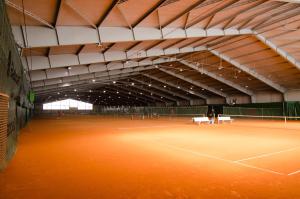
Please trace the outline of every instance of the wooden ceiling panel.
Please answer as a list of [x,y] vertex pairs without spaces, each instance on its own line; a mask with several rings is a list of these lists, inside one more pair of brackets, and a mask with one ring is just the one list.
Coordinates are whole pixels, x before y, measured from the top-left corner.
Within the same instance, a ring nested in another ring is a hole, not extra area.
[[50,53],[48,54],[52,55],[67,54],[76,54],[76,53],[79,49],[82,46],[78,45],[67,45],[63,46],[54,46],[50,48]]

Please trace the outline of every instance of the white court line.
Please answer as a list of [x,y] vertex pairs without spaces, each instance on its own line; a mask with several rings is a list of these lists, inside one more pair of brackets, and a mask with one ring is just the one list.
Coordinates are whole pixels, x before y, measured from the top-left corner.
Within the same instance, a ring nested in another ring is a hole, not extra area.
[[300,148],[300,146],[296,146],[298,147],[295,147],[279,151],[275,152],[267,153],[259,155],[246,158],[245,158],[238,160],[233,161],[235,162],[240,162],[248,160],[257,159],[270,156],[286,152],[293,151],[299,148]]
[[300,170],[293,172],[288,174],[288,176],[294,175],[300,173]]
[[123,130],[134,129],[138,129],[153,128],[165,128],[174,127],[183,126],[187,126],[185,125],[174,125],[170,126],[162,125],[158,125],[154,126],[149,126],[135,127],[126,127],[116,128],[119,130]]
[[238,162],[221,158],[219,157],[206,154],[200,153],[199,152],[188,149],[183,148],[174,146],[172,145],[162,143],[157,141],[152,141],[169,148],[170,148],[178,150],[185,152],[187,152],[198,156],[205,157],[211,159],[218,160],[233,164],[249,168],[255,169],[261,171],[263,171],[269,173],[280,175],[286,175],[286,174],[268,169],[261,168],[254,166],[243,163]]

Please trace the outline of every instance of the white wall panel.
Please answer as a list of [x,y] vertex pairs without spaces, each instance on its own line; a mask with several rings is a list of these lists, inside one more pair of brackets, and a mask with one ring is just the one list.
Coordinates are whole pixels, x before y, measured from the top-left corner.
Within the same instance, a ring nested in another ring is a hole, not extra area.
[[87,64],[101,62],[105,62],[104,57],[102,53],[81,53],[80,52],[79,57],[80,64]]
[[99,43],[98,34],[96,29],[88,27],[82,26],[75,26],[77,27],[69,26],[58,26],[57,28],[57,32],[60,45],[70,45],[75,43],[78,44],[86,44]]
[[37,70],[39,71],[32,71],[30,72],[31,80],[32,81],[34,81],[46,79],[46,75],[45,71],[41,70]]
[[46,70],[47,76],[47,78],[56,78],[61,77],[68,76],[68,69],[64,68],[53,68],[55,69],[50,69]]
[[78,65],[79,63],[77,55],[69,54],[63,54],[61,55],[51,55],[49,56],[50,60],[50,63],[52,68],[64,66]]
[[69,71],[69,75],[77,75],[87,73],[89,73],[88,68],[87,66],[74,66],[76,67],[72,67]]

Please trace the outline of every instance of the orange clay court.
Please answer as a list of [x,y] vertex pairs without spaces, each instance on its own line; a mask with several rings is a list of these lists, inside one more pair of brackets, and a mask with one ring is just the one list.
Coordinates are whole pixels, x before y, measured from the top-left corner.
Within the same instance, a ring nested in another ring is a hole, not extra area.
[[0,199],[300,199],[300,0],[0,0]]
[[202,124],[198,126],[188,120],[166,118],[143,120],[133,120],[126,118],[114,118],[95,116],[65,116],[60,118],[52,117],[41,119],[34,119],[22,130],[16,155],[5,171],[0,174],[0,191],[2,199],[19,198],[104,198],[187,198],[281,198],[285,199],[300,198],[300,122],[290,122],[285,124],[281,121],[235,121],[231,123],[215,125]]

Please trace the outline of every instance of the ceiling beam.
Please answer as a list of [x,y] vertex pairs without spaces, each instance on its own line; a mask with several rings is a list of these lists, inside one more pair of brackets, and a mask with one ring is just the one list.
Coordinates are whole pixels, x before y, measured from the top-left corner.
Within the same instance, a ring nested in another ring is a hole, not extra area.
[[[56,77],[58,76],[52,77],[52,78],[47,75],[47,79],[44,79],[33,81],[32,84],[33,87],[37,87],[34,85],[40,85],[40,81],[44,81],[44,84],[48,84],[49,85],[53,84],[57,84],[57,82],[61,82],[68,83],[74,81],[75,78],[77,82],[83,79],[87,80],[91,80],[103,77],[109,77],[120,74],[125,74],[129,73],[138,72],[145,70],[150,70],[156,68],[153,66],[137,66],[139,67],[120,69],[115,69],[105,70],[101,72],[96,72],[77,74],[79,73],[73,74],[75,75],[69,74],[65,76]],[[85,77],[85,75],[92,75],[92,77]],[[54,81],[56,80],[61,80],[59,81]]]
[[5,4],[10,7],[18,11],[18,12],[23,13],[24,10],[24,14],[29,17],[42,24],[52,29],[54,29],[54,26],[48,22],[37,15],[27,10],[23,9],[23,7],[18,6],[20,5],[15,4],[12,2],[8,0],[5,0]]
[[[50,69],[52,64],[56,68],[75,67],[79,65],[95,65],[100,64],[98,65],[104,64],[108,62],[114,62],[119,63],[123,62],[128,61],[126,65],[121,67],[127,68],[126,67],[141,65],[145,65],[145,62],[137,61],[135,59],[151,58],[155,58],[161,56],[170,55],[174,55],[184,51],[185,53],[192,52],[198,52],[203,50],[202,46],[197,48],[190,48],[185,51],[181,48],[163,49],[155,49],[144,51],[140,51],[141,55],[139,57],[135,57],[131,51],[125,52],[127,51],[119,51],[111,50],[105,53],[91,53],[69,54],[65,54],[45,56],[28,56],[22,59],[27,59],[28,62],[31,63],[29,67],[30,71],[45,69]],[[162,58],[155,61],[150,61],[146,64],[155,64],[167,61]]]
[[119,0],[113,0],[109,7],[108,8],[100,18],[98,22],[97,23],[97,27],[100,27],[104,21],[116,5],[118,4]]
[[179,60],[179,64],[180,63],[199,72],[208,76],[216,80],[233,88],[246,94],[250,96],[252,96],[254,95],[253,91],[252,91],[237,84],[233,82],[215,74],[203,68],[200,68],[194,64],[189,62],[185,60]]
[[[144,85],[146,84],[142,83],[139,84],[143,84],[141,85],[137,84],[138,83],[140,82],[135,82],[136,84],[134,87],[135,88],[137,88],[146,92],[149,92],[156,95],[170,100],[170,101],[174,101],[175,102],[180,101],[176,98],[165,94],[165,93],[158,91],[153,90],[153,88],[147,86],[147,88],[144,88]],[[133,80],[132,78],[129,79]]]
[[60,14],[62,5],[64,1],[65,0],[57,0],[55,13],[54,17],[55,16],[54,22],[54,26],[56,27],[58,23],[58,21]]
[[228,1],[223,1],[221,2],[226,2],[225,4],[219,7],[212,12],[209,13],[204,15],[196,20],[192,20],[194,21],[190,23],[187,23],[189,24],[185,27],[189,28],[208,18],[209,17],[213,16],[214,15],[219,12],[220,12],[230,6],[239,1],[240,0],[230,0],[232,1],[226,0]]
[[106,88],[105,88],[107,92],[108,98],[107,97],[101,100],[102,99],[98,99],[99,102],[103,104],[105,102],[106,102],[111,106],[117,105],[136,104],[141,104],[148,105],[152,103],[153,105],[153,101],[145,100],[146,99],[141,99],[134,97],[132,97],[128,98],[127,96],[119,94],[116,94],[112,91],[114,90],[109,90]]
[[[79,55],[85,46],[86,45],[81,45],[78,50],[77,49],[76,55]],[[48,57],[49,57],[49,56],[48,55]]]
[[[259,0],[249,7],[251,8],[247,7],[240,10],[236,13],[236,12],[217,21],[213,23],[212,23],[205,28],[210,28],[218,25],[219,24],[228,20],[232,20],[236,18],[241,14],[245,14],[254,10],[258,8],[257,7],[266,2],[266,0]],[[249,2],[252,3],[254,2]]]
[[92,27],[95,29],[97,29],[97,27],[88,17],[83,14],[73,5],[68,1],[70,0],[65,0],[65,4],[70,8],[79,16],[85,21]]
[[[175,95],[176,96],[181,98],[185,100],[191,100],[191,98],[187,96],[179,94],[179,93],[165,89],[165,88],[158,86],[152,83],[148,83],[140,80],[136,78],[130,78],[133,79],[135,81],[145,85],[149,87],[149,88],[151,87],[161,91],[169,94],[173,96]],[[150,84],[151,86],[148,85]]]
[[96,81],[92,83],[91,81],[90,83],[90,79],[77,81],[67,82],[70,83],[69,85],[65,86],[66,83],[61,83],[52,85],[48,85],[37,87],[33,89],[38,96],[41,93],[58,92],[62,92],[73,91],[74,89],[78,89],[82,88],[89,89],[96,87],[99,87],[99,85],[104,85],[108,83],[110,83],[115,80],[115,81],[119,81],[125,78],[127,78],[131,76],[137,75],[139,73],[130,73],[126,74],[123,74],[111,76],[110,78],[106,77],[99,78],[95,78]]
[[298,69],[300,70],[300,62],[291,55],[267,38],[265,38],[262,34],[258,34],[257,32],[256,37],[258,39],[268,47],[270,48],[282,57],[283,59],[287,61]]
[[190,11],[199,6],[207,0],[198,0],[197,2],[191,5],[181,12],[179,13],[175,16],[170,19],[160,26],[163,28],[166,27],[181,17],[189,13]]
[[203,88],[213,93],[226,98],[228,97],[228,95],[224,93],[223,92],[208,86],[204,84],[197,81],[195,81],[184,76],[171,71],[165,69],[159,68],[159,70],[170,75],[182,80],[183,80],[201,88]]
[[275,0],[278,1],[292,3],[294,3],[299,4],[300,2],[300,0]]
[[[172,83],[172,82],[161,79],[163,78],[158,78],[154,76],[147,73],[142,73],[142,75],[149,78],[162,83],[169,86],[180,90],[184,92],[185,92],[189,89],[185,87],[179,87],[178,89],[178,85]],[[203,99],[207,99],[209,97],[205,95],[194,91],[191,93],[191,92],[189,93],[193,95],[199,97]]]
[[140,24],[140,23],[153,13],[164,3],[168,0],[159,0],[157,3],[144,14],[139,18],[138,18],[136,22],[135,22],[131,25],[132,27],[133,28]]
[[[156,93],[146,90],[148,89],[143,89],[139,87],[135,86],[130,86],[126,87],[122,86],[122,87],[117,85],[115,86],[121,89],[126,90],[132,93],[135,93],[142,98],[145,97],[150,99],[154,101],[155,102],[157,101],[164,102],[171,101],[167,98],[161,98],[161,96]],[[148,95],[139,94],[144,92],[148,93],[146,94]],[[152,92],[152,96],[151,94]],[[158,96],[160,97],[157,97]]]
[[[124,94],[127,98],[127,100],[129,96],[130,98],[140,102],[144,102],[146,101],[148,103],[155,103],[157,100],[150,97],[144,95],[140,95],[137,91],[132,92],[131,89],[127,89],[122,86],[114,86],[107,88],[106,86],[105,89],[106,91],[110,89],[117,91],[115,92],[120,92]],[[164,102],[163,100],[159,100],[159,101]]]
[[[299,14],[299,10],[295,11],[297,12],[289,13],[289,12],[293,11],[298,8],[300,7],[300,4],[293,7],[294,8],[288,7],[286,9],[282,10],[279,11],[270,15],[268,19],[262,19],[258,22],[259,23],[255,22],[255,26],[252,27],[252,30],[255,30],[263,28],[269,26],[273,24],[275,24],[286,19],[288,19],[298,15]],[[281,15],[285,15],[284,16],[278,19],[278,18],[274,20],[273,19]]]
[[281,91],[279,92],[283,93],[287,90],[285,88],[276,83],[269,79],[268,79],[262,75],[259,74],[253,70],[252,70],[248,67],[244,65],[243,65],[236,61],[224,54],[216,50],[213,50],[208,48],[209,51],[216,56],[222,59],[231,64],[237,68],[249,74],[259,80],[263,82],[276,90]]
[[[146,97],[143,101],[143,98],[140,97],[140,94],[139,97],[142,99],[136,99],[137,96],[139,96],[135,93],[132,93],[132,95],[125,91],[121,88],[116,88],[113,86],[109,86],[111,87],[105,87],[103,88],[107,91],[112,90],[117,94],[122,96],[130,100],[132,99],[133,100],[141,102],[145,102],[145,99],[148,100]],[[153,102],[152,99],[151,102]]]
[[[231,24],[230,27],[228,24],[227,28],[232,27],[236,25],[241,24],[237,27],[240,29],[244,28],[245,27],[249,24],[255,19],[261,16],[261,15],[268,14],[270,12],[274,11],[274,10],[286,5],[286,3],[278,3],[280,4],[271,5],[266,8],[268,9],[264,9],[249,16],[236,22],[236,23]],[[268,1],[267,3],[269,3]]]
[[137,27],[132,29],[121,27],[100,27],[97,31],[94,27],[80,26],[58,26],[54,29],[40,26],[27,26],[28,44],[24,45],[24,38],[17,32],[21,30],[21,26],[12,26],[14,37],[18,44],[23,47],[44,47],[66,45],[99,44],[99,34],[102,42],[103,43],[130,42],[148,40],[153,40],[178,39],[182,39],[202,37],[223,36],[243,35],[247,35],[252,33],[250,29],[237,29],[235,28],[225,29],[214,28],[206,29],[195,27],[186,29],[180,28],[176,28],[176,31],[171,33],[166,29],[160,29],[148,27]]

